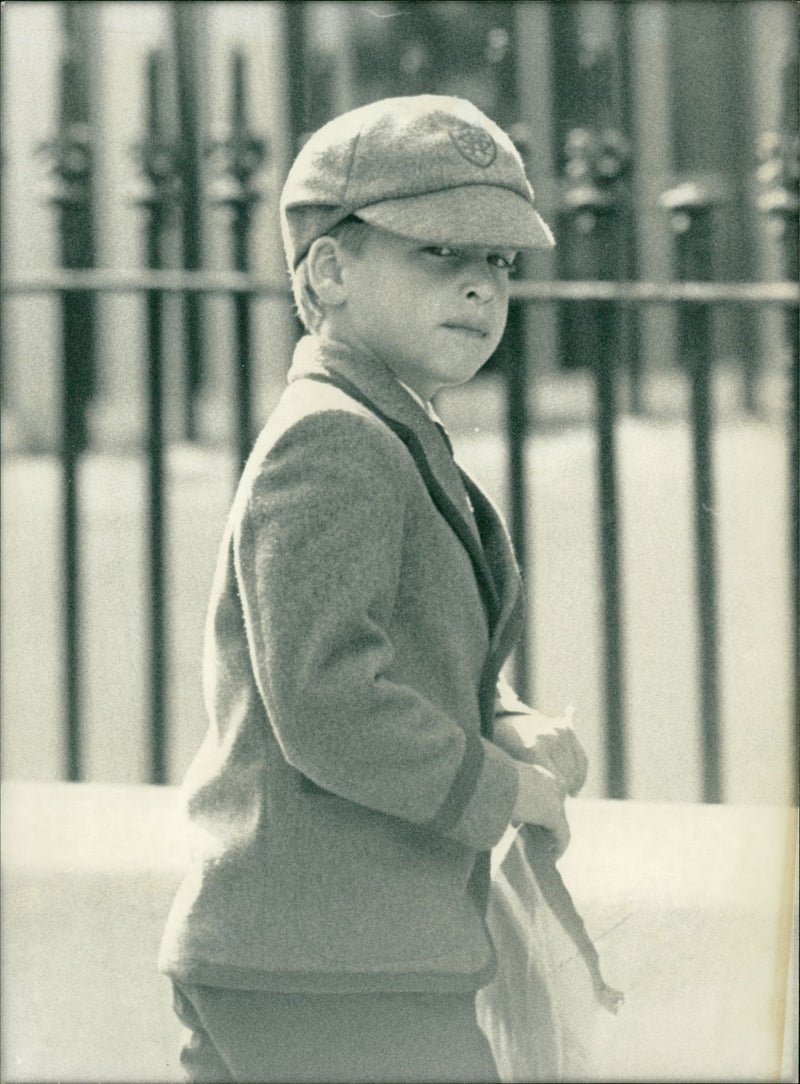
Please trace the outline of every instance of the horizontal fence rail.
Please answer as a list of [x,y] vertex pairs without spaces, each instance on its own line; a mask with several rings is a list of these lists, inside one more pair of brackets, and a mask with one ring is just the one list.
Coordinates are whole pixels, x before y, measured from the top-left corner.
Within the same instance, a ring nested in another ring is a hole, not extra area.
[[[572,281],[525,281],[511,282],[511,300],[538,303],[567,301],[588,302],[609,302],[626,305],[718,304],[800,306],[800,284],[788,281],[760,282],[624,282],[600,280]],[[9,295],[31,295],[76,290],[120,294],[154,290],[170,294],[196,293],[208,295],[250,294],[254,296],[290,299],[289,285],[234,272],[148,271],[120,271],[96,269],[78,271],[56,270],[43,274],[9,277],[0,280],[0,290]]]

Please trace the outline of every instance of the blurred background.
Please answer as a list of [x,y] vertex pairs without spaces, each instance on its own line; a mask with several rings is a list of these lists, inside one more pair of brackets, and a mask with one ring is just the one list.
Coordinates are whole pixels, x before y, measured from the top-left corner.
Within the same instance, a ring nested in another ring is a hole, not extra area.
[[199,675],[204,614],[217,549],[239,465],[280,393],[297,334],[278,231],[278,197],[289,163],[308,133],[339,112],[385,96],[429,92],[466,96],[509,131],[526,159],[540,210],[556,231],[557,248],[524,260],[504,342],[481,375],[437,404],[453,435],[458,458],[495,497],[509,518],[528,589],[528,629],[511,674],[532,703],[554,715],[570,704],[593,765],[587,794],[657,800],[781,803],[793,800],[796,782],[797,658],[797,6],[789,0],[561,0],[530,2],[7,2],[2,5],[2,668],[2,771],[6,779],[171,782],[180,779],[205,728]]

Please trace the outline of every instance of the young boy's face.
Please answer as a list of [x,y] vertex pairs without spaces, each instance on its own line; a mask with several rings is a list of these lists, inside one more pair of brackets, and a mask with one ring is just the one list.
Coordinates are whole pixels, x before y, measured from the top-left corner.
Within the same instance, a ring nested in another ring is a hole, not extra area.
[[385,361],[399,379],[427,399],[442,387],[460,384],[470,379],[492,355],[501,338],[507,318],[510,274],[516,253],[512,250],[477,247],[449,247],[407,239],[371,228],[358,253],[343,253],[342,278],[346,293],[346,304],[338,310],[331,331],[352,345],[367,349]]

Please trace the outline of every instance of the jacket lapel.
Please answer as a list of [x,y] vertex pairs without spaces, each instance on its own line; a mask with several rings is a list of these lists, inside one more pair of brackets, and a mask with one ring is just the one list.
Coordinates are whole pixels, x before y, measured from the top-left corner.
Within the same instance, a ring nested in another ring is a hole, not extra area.
[[523,622],[524,596],[521,579],[512,544],[502,520],[492,503],[463,469],[460,472],[471,501],[481,538],[484,553],[498,585],[501,608],[491,647],[491,654],[497,675],[521,632]]

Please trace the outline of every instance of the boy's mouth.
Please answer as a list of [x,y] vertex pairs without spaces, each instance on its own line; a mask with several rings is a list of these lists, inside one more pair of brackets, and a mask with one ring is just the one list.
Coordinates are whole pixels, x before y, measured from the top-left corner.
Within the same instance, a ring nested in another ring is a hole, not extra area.
[[442,326],[448,329],[474,336],[480,338],[486,338],[489,333],[489,328],[484,324],[465,322],[444,323]]

